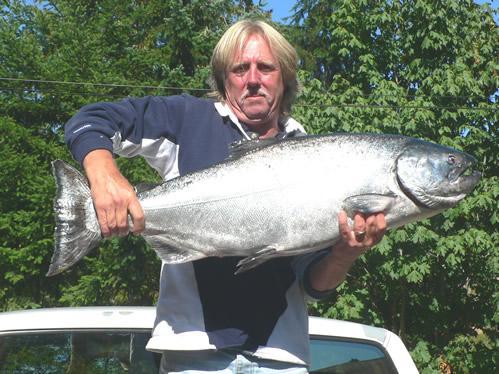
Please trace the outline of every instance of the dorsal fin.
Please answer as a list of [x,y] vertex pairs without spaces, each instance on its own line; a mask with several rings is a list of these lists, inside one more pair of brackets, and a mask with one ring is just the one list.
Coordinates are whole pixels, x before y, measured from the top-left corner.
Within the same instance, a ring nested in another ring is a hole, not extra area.
[[281,141],[281,139],[271,138],[269,139],[243,140],[232,143],[229,147],[229,159],[237,159],[247,154],[277,143]]
[[298,130],[294,130],[288,133],[281,133],[275,137],[271,138],[248,140],[242,140],[232,143],[229,147],[229,159],[236,159],[243,156],[247,154],[258,150],[284,141],[290,138],[305,136],[307,135]]

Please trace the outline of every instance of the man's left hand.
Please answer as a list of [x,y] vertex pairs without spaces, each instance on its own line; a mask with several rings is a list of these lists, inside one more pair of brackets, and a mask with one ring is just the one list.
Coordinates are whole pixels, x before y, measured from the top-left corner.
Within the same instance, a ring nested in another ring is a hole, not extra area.
[[352,258],[354,260],[365,252],[369,248],[379,243],[385,234],[387,227],[384,213],[376,213],[369,215],[366,217],[359,213],[355,213],[353,221],[353,229],[349,226],[346,212],[342,211],[338,216],[339,229],[343,240],[335,246],[335,249],[341,251],[345,251],[345,255]]

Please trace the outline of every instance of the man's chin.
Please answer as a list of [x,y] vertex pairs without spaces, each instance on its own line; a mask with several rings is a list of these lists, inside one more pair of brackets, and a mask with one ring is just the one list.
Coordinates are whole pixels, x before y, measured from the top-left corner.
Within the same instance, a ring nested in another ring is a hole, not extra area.
[[243,107],[243,113],[249,120],[254,121],[264,120],[268,119],[270,113],[270,109],[266,106],[264,107],[260,105],[255,105],[253,106],[249,106]]
[[240,107],[240,111],[236,112],[236,114],[241,121],[249,125],[254,126],[259,126],[266,125],[271,122],[275,114],[271,110],[266,104],[265,106],[259,105],[248,105]]
[[242,122],[247,122],[253,124],[261,124],[265,123],[269,121],[268,113],[264,113],[252,114],[245,113],[246,117],[247,120]]

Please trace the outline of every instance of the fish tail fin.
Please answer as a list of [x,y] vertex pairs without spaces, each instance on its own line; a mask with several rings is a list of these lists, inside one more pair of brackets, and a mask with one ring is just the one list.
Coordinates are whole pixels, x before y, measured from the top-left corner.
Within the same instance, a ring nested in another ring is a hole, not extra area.
[[55,242],[54,251],[48,271],[46,275],[51,276],[58,274],[73,265],[86,255],[91,250],[96,247],[101,239],[101,233],[87,180],[80,172],[62,160],[56,160],[52,162],[53,173],[56,183],[56,196],[54,200],[55,228]]

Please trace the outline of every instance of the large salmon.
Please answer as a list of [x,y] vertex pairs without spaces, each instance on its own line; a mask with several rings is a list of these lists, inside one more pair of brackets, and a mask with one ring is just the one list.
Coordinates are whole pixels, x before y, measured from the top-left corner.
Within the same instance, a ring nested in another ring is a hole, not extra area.
[[[472,170],[476,161],[465,153],[425,141],[402,136],[367,134],[335,134],[318,136],[305,136],[279,140],[248,141],[234,147],[233,154],[226,160],[211,167],[170,180],[137,195],[145,213],[145,230],[142,234],[161,259],[169,263],[179,263],[211,256],[242,256],[238,271],[247,270],[273,257],[295,255],[317,250],[333,245],[340,237],[337,220],[338,212],[343,209],[351,216],[355,213],[385,212],[389,229],[429,217],[455,205],[471,191],[480,179],[480,173]],[[63,161],[57,160],[52,163],[57,184],[57,194],[54,205],[56,217],[55,250],[47,276],[55,275],[73,265],[99,243],[101,236],[88,185],[84,176]]]

